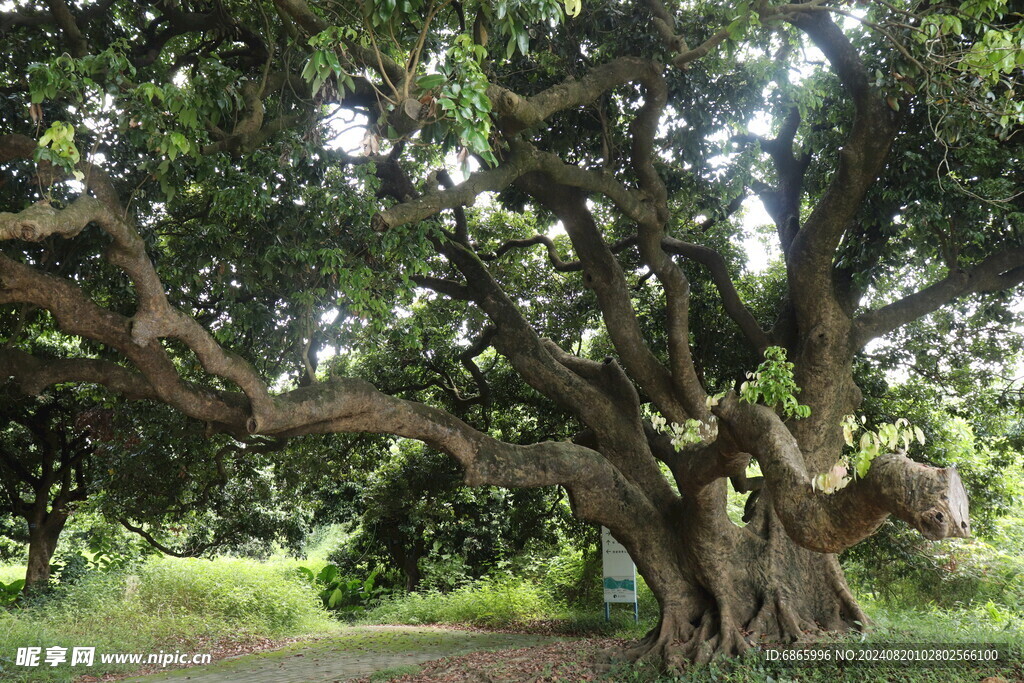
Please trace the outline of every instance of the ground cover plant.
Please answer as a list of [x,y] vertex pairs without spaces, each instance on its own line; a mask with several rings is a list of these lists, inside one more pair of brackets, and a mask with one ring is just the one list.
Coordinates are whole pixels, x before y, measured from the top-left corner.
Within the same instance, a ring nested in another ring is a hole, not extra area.
[[[466,484],[492,487],[493,508],[526,509],[523,525],[565,505],[591,529],[604,524],[626,546],[659,606],[658,621],[630,653],[675,667],[739,655],[759,644],[857,630],[867,622],[838,558],[894,517],[928,540],[969,537],[1014,496],[987,483],[1018,455],[1020,388],[1010,377],[1020,354],[1019,288],[1024,279],[1024,108],[1018,98],[1024,47],[1019,11],[1001,0],[723,3],[700,0],[465,0],[54,2],[0,8],[0,377],[4,393],[40,396],[26,410],[36,417],[70,390],[108,414],[116,430],[1,427],[0,490],[45,551],[84,487],[94,486],[126,525],[172,552],[198,553],[207,540],[171,547],[157,537],[160,525],[207,533],[210,519],[263,532],[282,523],[296,540],[302,520],[269,503],[323,501],[354,466],[417,441],[451,459]],[[452,518],[396,504],[408,526],[386,552],[415,587],[422,532],[453,539]],[[171,514],[134,519],[133,490],[112,485],[119,472],[130,472],[138,495],[169,502]],[[886,391],[887,373],[900,368],[924,378],[901,397]],[[504,561],[467,542],[448,565]],[[758,233],[771,244],[762,268],[745,267]],[[466,518],[488,500],[460,501],[453,490],[438,493]],[[760,234],[740,216],[758,201],[768,214]],[[32,551],[26,578],[42,584],[49,563]],[[494,538],[512,539],[503,514],[489,516]],[[501,602],[514,600],[493,578],[481,585]],[[729,490],[745,498],[739,519],[730,516]],[[191,518],[178,489],[210,514]]]

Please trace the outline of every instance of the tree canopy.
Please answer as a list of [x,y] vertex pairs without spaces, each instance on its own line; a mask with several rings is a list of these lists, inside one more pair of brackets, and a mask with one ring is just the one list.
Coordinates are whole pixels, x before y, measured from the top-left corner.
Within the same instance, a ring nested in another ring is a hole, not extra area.
[[[16,4],[0,13],[4,53],[0,107],[0,373],[33,394],[64,384],[98,384],[119,397],[167,405],[239,447],[303,435],[369,432],[419,440],[455,459],[469,485],[566,488],[576,516],[608,527],[626,545],[662,607],[661,622],[633,653],[699,659],[741,651],[758,638],[787,638],[865,624],[834,554],[855,544],[894,514],[931,539],[970,535],[966,493],[955,467],[925,467],[907,456],[930,435],[898,414],[879,424],[856,417],[866,367],[914,354],[936,376],[986,370],[941,340],[989,333],[989,367],[1007,362],[1019,347],[1014,295],[1024,278],[1024,207],[1020,88],[1024,22],[1003,0],[713,3],[700,0],[462,0],[53,2],[43,8]],[[771,217],[769,267],[757,274],[745,267],[749,229],[741,217],[756,197]],[[726,482],[749,497],[742,527],[726,516]],[[915,334],[926,327],[941,346],[923,349]]]

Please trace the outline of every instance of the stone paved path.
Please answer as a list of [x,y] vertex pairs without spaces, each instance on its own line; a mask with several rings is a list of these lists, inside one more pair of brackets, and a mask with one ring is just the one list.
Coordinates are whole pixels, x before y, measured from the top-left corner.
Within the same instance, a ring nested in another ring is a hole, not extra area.
[[378,671],[419,664],[443,657],[479,652],[529,647],[551,643],[561,639],[545,636],[469,632],[430,627],[384,626],[355,627],[340,634],[310,643],[298,643],[275,651],[235,657],[208,665],[127,679],[131,682],[144,683],[302,683],[323,683],[367,676]]

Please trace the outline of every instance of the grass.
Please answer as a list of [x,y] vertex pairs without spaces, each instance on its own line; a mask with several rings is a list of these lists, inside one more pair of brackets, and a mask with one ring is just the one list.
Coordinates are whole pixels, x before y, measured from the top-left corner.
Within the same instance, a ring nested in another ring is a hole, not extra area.
[[[275,560],[266,562],[224,558],[213,560],[152,559],[131,572],[88,574],[84,579],[22,609],[0,612],[0,681],[68,681],[83,670],[64,666],[27,669],[13,664],[17,647],[95,647],[98,653],[209,652],[217,643],[334,633],[340,626],[321,609],[316,593],[296,577],[299,564],[318,572],[324,561]],[[566,586],[539,578],[501,576],[470,583],[448,593],[429,591],[390,598],[363,616],[363,623],[471,625],[549,633],[638,638],[657,622],[657,608],[649,591],[640,583],[641,622],[634,625],[631,610],[614,605],[612,622],[605,622],[600,603],[585,611],[565,600]],[[902,601],[867,592],[860,599],[873,624],[866,643],[994,643],[1024,652],[1024,615],[1012,605],[991,601],[950,606]],[[909,680],[924,683],[930,681],[979,680],[987,676],[1002,676],[1008,680],[1024,679],[1024,670],[1001,665],[950,668],[895,665],[850,667],[840,670],[833,665],[802,669],[765,661],[762,654],[692,669],[685,677],[658,679],[655,671],[634,665],[613,671],[611,679],[625,681],[829,681]],[[89,674],[113,673],[120,667],[109,665],[90,669]],[[382,680],[411,672],[390,670],[380,673]],[[13,578],[24,568],[8,568]]]
[[387,681],[409,675],[416,675],[422,667],[414,665],[407,665],[380,670],[369,677],[370,682]]
[[558,606],[552,605],[540,588],[515,579],[501,578],[492,578],[469,584],[446,594],[434,590],[406,595],[387,601],[370,613],[369,620],[376,623],[429,624],[469,624],[492,627],[526,623],[543,619],[559,618]]
[[89,669],[90,674],[124,670],[125,666],[99,666],[99,653],[208,652],[219,642],[279,638],[336,630],[337,624],[322,610],[315,594],[295,577],[294,563],[261,563],[240,559],[188,560],[165,558],[151,560],[132,572],[91,574],[80,581],[24,608],[0,613],[0,681],[65,681],[85,671],[67,666],[29,668],[15,666],[15,652],[21,647],[92,647],[96,647],[97,665]]
[[[570,571],[561,576],[556,572],[522,576],[505,575],[489,577],[467,583],[447,593],[432,589],[408,594],[399,594],[386,599],[360,619],[362,623],[419,625],[424,624],[449,625],[469,625],[494,628],[569,634],[586,634],[633,638],[640,637],[656,624],[659,612],[656,600],[642,578],[637,575],[640,622],[634,622],[632,605],[612,605],[611,622],[605,621],[600,588],[589,592],[581,601],[578,584],[571,590],[564,584],[583,579]],[[579,609],[580,602],[593,605],[593,609]],[[566,600],[565,595],[574,593],[576,600]]]

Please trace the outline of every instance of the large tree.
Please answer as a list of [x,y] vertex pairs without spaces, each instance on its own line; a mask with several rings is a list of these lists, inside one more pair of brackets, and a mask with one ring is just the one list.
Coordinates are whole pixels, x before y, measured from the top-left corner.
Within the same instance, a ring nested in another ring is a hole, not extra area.
[[[1005,293],[1024,281],[1021,208],[1020,103],[1013,99],[1024,32],[1001,1],[971,0],[958,7],[913,0],[821,3],[586,0],[466,0],[65,2],[0,13],[4,57],[1,103],[0,303],[4,306],[3,370],[30,392],[63,382],[95,382],[134,399],[156,400],[237,438],[374,431],[421,440],[459,461],[469,485],[564,486],[578,517],[607,526],[626,545],[662,607],[661,621],[634,653],[697,658],[744,650],[754,638],[789,638],[866,623],[835,558],[895,514],[931,539],[970,534],[964,491],[956,470],[920,466],[900,452],[876,454],[866,472],[840,491],[814,486],[842,455],[844,418],[861,400],[852,367],[864,345],[957,301],[992,307],[1010,325]],[[423,382],[380,390],[366,381],[316,367],[325,348],[349,355],[396,338],[403,342],[395,364],[420,366]],[[770,213],[782,266],[761,286],[741,272],[737,210],[754,192]],[[487,419],[492,412],[564,414],[577,437],[513,443]],[[58,329],[78,352],[43,362],[18,354],[25,330],[43,324]],[[757,491],[742,527],[725,515],[729,478],[739,491]],[[487,374],[509,370],[527,386],[491,393]],[[753,369],[768,352],[775,360],[742,388],[740,368]],[[468,175],[457,184],[444,165],[457,158]],[[346,146],[345,127],[359,129],[361,151]],[[753,458],[764,478],[745,476]]]

